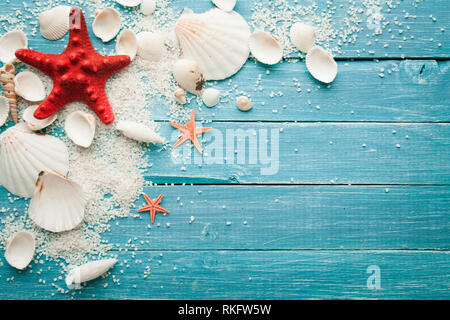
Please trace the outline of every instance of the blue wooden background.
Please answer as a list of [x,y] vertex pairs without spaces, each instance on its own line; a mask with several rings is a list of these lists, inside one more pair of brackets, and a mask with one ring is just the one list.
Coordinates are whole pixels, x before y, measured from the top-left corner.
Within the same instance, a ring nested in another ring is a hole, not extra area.
[[[247,113],[238,112],[232,100],[213,109],[196,107],[198,120],[212,120],[211,126],[223,132],[227,129],[279,129],[280,165],[278,175],[262,176],[258,166],[233,164],[215,165],[177,164],[170,160],[170,151],[152,152],[147,180],[163,185],[145,188],[150,197],[164,192],[163,206],[172,214],[156,217],[161,226],[147,229],[148,217],[121,219],[112,223],[111,230],[103,238],[127,250],[115,250],[120,260],[109,277],[91,282],[82,290],[61,294],[54,286],[64,287],[60,266],[52,262],[37,263],[25,272],[18,272],[7,265],[2,255],[3,265],[0,269],[0,299],[48,299],[96,298],[101,299],[305,299],[313,298],[428,299],[450,299],[450,91],[449,0],[421,1],[399,1],[399,7],[382,12],[391,25],[367,48],[366,31],[361,32],[356,43],[344,47],[338,56],[339,73],[335,82],[328,88],[312,79],[301,60],[270,67],[270,75],[266,75],[266,68],[250,59],[233,81],[240,89],[252,94],[255,108]],[[30,48],[55,53],[65,48],[65,42],[50,43],[38,35],[30,38]],[[163,136],[171,137],[174,131],[168,124],[167,110],[157,104],[151,107],[154,118],[161,123]],[[367,267],[377,265],[381,272],[381,288],[373,291],[367,287]],[[199,13],[213,6],[209,1],[179,0],[172,3],[174,8],[190,7]],[[348,0],[336,0],[335,24],[343,23]],[[249,19],[252,13],[253,0],[238,0],[237,11]],[[23,2],[0,0],[2,15],[23,7]],[[0,207],[8,205],[7,191],[0,188]],[[105,45],[93,38],[96,48],[113,48],[115,42]],[[261,73],[263,91],[255,91],[255,81]],[[214,86],[225,91],[230,88],[225,80]],[[14,203],[23,215],[26,201]],[[402,41],[399,29],[407,30],[408,41]],[[271,91],[285,93],[282,97],[270,98]],[[302,91],[298,92],[292,78],[301,83]],[[321,8],[326,7],[326,1],[316,1]],[[151,272],[145,277],[146,266],[150,266]],[[113,276],[121,281],[119,285],[113,283]],[[27,0],[28,6],[36,6],[33,1]],[[210,139],[205,135],[207,151]],[[195,216],[194,223],[188,223],[191,216]],[[378,75],[384,69],[385,77]]]

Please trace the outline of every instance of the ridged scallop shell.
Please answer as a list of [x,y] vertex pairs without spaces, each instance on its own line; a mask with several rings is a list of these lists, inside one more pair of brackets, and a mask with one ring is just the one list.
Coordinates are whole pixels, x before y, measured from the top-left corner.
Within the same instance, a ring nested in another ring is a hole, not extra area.
[[28,39],[24,32],[20,30],[16,30],[14,31],[10,31],[3,35],[0,39],[0,61],[6,64],[11,64],[15,62],[16,58],[15,53],[17,49],[27,48],[28,44]]
[[141,4],[142,0],[115,0],[116,2],[125,7],[135,7]]
[[104,42],[108,42],[114,38],[118,33],[121,27],[121,20],[120,13],[116,9],[110,8],[106,8],[102,10],[97,12],[96,12],[94,21],[92,27],[94,34]]
[[137,38],[138,46],[137,54],[144,59],[150,61],[159,61],[167,54],[167,50],[164,39],[160,34],[149,32],[142,32],[137,34]]
[[75,111],[68,116],[65,121],[65,129],[67,136],[70,140],[77,145],[82,147],[87,148],[92,144],[95,134],[96,128],[96,121],[93,115],[87,113],[82,111]]
[[60,5],[40,13],[39,16],[40,32],[43,37],[49,40],[57,40],[63,37],[68,32],[69,28],[69,16],[71,8],[70,6]]
[[220,9],[226,12],[229,12],[233,10],[235,6],[237,0],[212,0],[213,3]]
[[8,263],[13,267],[19,270],[24,270],[29,264],[32,260],[35,252],[35,241],[34,236],[30,233],[26,231],[21,231],[13,235],[13,237],[7,240],[6,243],[5,258]]
[[179,42],[179,46],[181,50],[181,57],[192,60],[197,62],[204,74],[206,80],[220,80],[225,79],[238,72],[247,60],[249,53],[248,41],[250,34],[250,29],[247,23],[242,16],[235,12],[225,12],[219,9],[215,8],[201,14],[194,14],[190,9],[185,9],[175,26],[175,33]]
[[0,96],[0,127],[4,125],[6,122],[8,118],[9,112],[9,103],[7,98],[3,96]]
[[16,94],[20,96],[26,100],[32,102],[36,102],[43,101],[46,97],[46,93],[44,85],[42,81],[37,74],[30,71],[23,71],[16,75],[14,79],[15,89]]
[[130,58],[132,61],[135,57],[137,53],[138,47],[137,39],[135,34],[132,30],[126,29],[121,31],[117,38],[116,43],[116,53],[119,55],[126,55],[130,56]]
[[173,75],[175,79],[182,88],[191,93],[197,95],[201,94],[205,80],[204,76],[202,71],[196,62],[192,60],[184,59],[180,59],[174,64],[173,71]]
[[290,33],[290,38],[293,45],[299,50],[306,53],[314,46],[315,40],[315,35],[316,29],[312,26],[302,23],[298,22],[291,26]]
[[142,0],[142,3],[140,8],[142,13],[145,15],[149,15],[153,14],[156,9],[156,4],[154,0]]
[[283,53],[283,49],[280,43],[277,38],[270,34],[264,31],[256,31],[249,37],[249,45],[252,55],[259,61],[263,63],[268,65],[272,65],[278,63],[282,59]]
[[165,139],[163,138],[152,129],[142,124],[131,121],[121,120],[123,121],[118,121],[116,125],[116,129],[120,131],[123,135],[130,139],[135,140],[141,142],[152,143],[156,144],[157,143],[165,143]]
[[35,131],[36,131],[40,130],[49,126],[57,119],[57,115],[56,113],[45,119],[41,120],[34,117],[35,112],[39,106],[40,105],[35,105],[27,108],[23,111],[22,118],[25,122],[30,130]]
[[325,51],[321,46],[315,46],[309,50],[306,56],[306,65],[308,70],[313,77],[318,80],[324,83],[331,83],[335,78],[337,74],[338,68],[337,64],[334,59],[331,53]]
[[34,193],[29,206],[29,215],[35,224],[48,231],[55,232],[62,232],[71,230],[78,226],[83,221],[85,208],[87,201],[81,186],[77,183],[68,179],[64,176],[54,171],[50,172],[42,171],[39,175]]
[[81,284],[81,283],[93,280],[99,277],[104,274],[110,269],[117,263],[117,259],[102,259],[104,260],[92,261],[87,263],[80,266],[76,267],[69,271],[69,272],[65,279],[66,285],[70,286],[74,284]]
[[20,123],[4,131],[0,136],[0,173],[0,183],[10,192],[15,195],[28,198],[32,196],[34,192],[39,173],[44,170],[54,170],[66,175],[69,169],[68,150],[64,143],[60,140],[52,136],[46,135],[39,135],[31,132],[25,123]]
[[216,89],[212,88],[209,88],[204,90],[201,97],[204,104],[208,107],[213,107],[217,105],[219,103],[220,99],[220,91]]

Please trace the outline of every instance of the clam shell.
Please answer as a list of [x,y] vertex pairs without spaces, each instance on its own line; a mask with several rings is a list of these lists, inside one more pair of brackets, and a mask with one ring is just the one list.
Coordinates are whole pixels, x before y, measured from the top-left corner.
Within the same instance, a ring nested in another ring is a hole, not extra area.
[[220,9],[226,12],[229,12],[233,10],[235,6],[237,0],[212,0],[213,3]]
[[20,123],[4,131],[0,136],[0,173],[0,183],[10,192],[15,195],[28,198],[32,196],[34,192],[39,173],[44,170],[54,170],[66,175],[69,169],[68,150],[64,143],[60,140],[52,136],[46,135],[39,135],[32,133],[25,123]]
[[159,34],[154,33],[150,32],[142,32],[137,35],[138,48],[137,53],[140,57],[146,60],[153,61],[159,61],[166,55],[167,51],[165,44],[164,38]]
[[313,77],[318,80],[325,83],[331,83],[335,78],[337,74],[338,68],[337,64],[334,59],[332,55],[319,46],[315,46],[309,50],[306,56],[306,65],[308,70]]
[[94,116],[85,112],[81,111],[75,111],[68,116],[65,121],[65,130],[68,138],[74,143],[79,146],[86,148],[90,147],[93,141],[95,135],[96,127],[96,121]]
[[189,92],[197,95],[201,94],[205,80],[203,73],[199,66],[195,61],[186,59],[179,59],[174,65],[173,70],[173,74],[175,79],[182,88]]
[[249,98],[245,96],[241,96],[237,98],[236,103],[239,110],[244,111],[248,111],[253,107],[253,103],[248,99]]
[[6,244],[5,257],[7,262],[13,267],[19,270],[24,270],[29,264],[32,260],[35,252],[35,241],[34,236],[30,233],[26,231],[22,231],[15,234],[11,239],[7,240]]
[[176,102],[182,105],[186,104],[187,100],[186,93],[184,89],[180,88],[176,88],[174,91],[174,98]]
[[62,38],[68,32],[69,28],[69,15],[71,10],[71,6],[60,5],[48,10],[44,11],[39,14],[39,19],[40,29],[41,35],[45,38],[49,40],[56,40]]
[[16,30],[14,31],[10,31],[3,35],[0,39],[0,61],[6,64],[11,64],[15,62],[16,58],[15,53],[17,49],[27,48],[28,44],[28,39],[24,32],[20,30]]
[[29,129],[33,131],[37,131],[49,126],[57,119],[57,117],[56,113],[49,117],[45,119],[41,120],[34,117],[35,112],[39,106],[40,105],[35,105],[27,108],[23,111],[22,118],[26,123]]
[[140,8],[142,13],[145,15],[149,15],[153,14],[156,9],[156,4],[154,0],[142,0],[142,3]]
[[71,286],[73,284],[78,284],[96,279],[105,273],[110,269],[117,263],[117,259],[102,259],[104,260],[92,261],[87,263],[70,270],[65,280],[67,286]]
[[115,0],[116,2],[125,7],[135,7],[141,4],[142,0]]
[[121,31],[117,38],[116,43],[116,50],[117,54],[122,55],[126,55],[130,56],[130,58],[132,61],[135,57],[137,53],[138,46],[137,39],[135,34],[132,30],[126,29]]
[[297,49],[305,53],[306,53],[314,46],[315,40],[315,36],[316,28],[309,25],[303,23],[297,22],[291,26],[290,32],[290,36],[291,42]]
[[8,118],[9,112],[9,103],[7,98],[3,96],[0,96],[0,127],[4,125],[6,122]]
[[15,89],[16,94],[20,96],[26,100],[32,102],[36,102],[43,101],[46,97],[46,93],[44,85],[38,75],[30,71],[23,71],[16,75],[14,79]]
[[201,95],[202,100],[207,107],[213,107],[219,103],[220,99],[220,91],[216,89],[212,88],[208,88],[203,91],[202,96]]
[[95,18],[92,27],[94,34],[104,42],[108,42],[114,38],[118,33],[121,27],[121,20],[120,13],[116,10],[112,8],[106,8],[102,10],[97,12],[96,13]]
[[165,143],[165,139],[160,136],[153,129],[146,126],[142,124],[130,121],[121,120],[123,121],[118,121],[116,125],[116,129],[120,131],[123,135],[130,139],[135,140],[141,142],[152,143],[156,144],[157,143]]
[[71,230],[78,226],[83,221],[85,208],[87,201],[81,186],[77,183],[68,179],[64,176],[54,171],[50,172],[42,171],[39,175],[34,193],[29,206],[29,215],[35,224],[48,231],[55,232],[62,232]]
[[282,58],[283,53],[283,49],[279,41],[272,35],[264,31],[256,31],[249,37],[249,45],[251,52],[256,59],[261,62],[268,65],[272,65],[278,63]]
[[185,9],[175,26],[175,33],[177,37],[181,51],[181,57],[190,60],[196,61],[203,72],[206,80],[220,80],[225,79],[238,72],[247,60],[249,53],[248,41],[250,34],[250,29],[247,23],[242,16],[235,12],[225,12],[219,9],[215,8],[201,14],[195,14],[190,10]]

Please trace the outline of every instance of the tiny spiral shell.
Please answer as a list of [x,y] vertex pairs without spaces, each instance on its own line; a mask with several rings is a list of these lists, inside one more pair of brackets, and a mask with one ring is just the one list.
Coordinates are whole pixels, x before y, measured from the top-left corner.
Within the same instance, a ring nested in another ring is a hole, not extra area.
[[15,74],[15,67],[11,64],[7,64],[0,69],[0,83],[2,87],[5,96],[8,100],[10,113],[14,122],[14,123],[18,123],[18,113],[17,100],[15,90],[14,78]]

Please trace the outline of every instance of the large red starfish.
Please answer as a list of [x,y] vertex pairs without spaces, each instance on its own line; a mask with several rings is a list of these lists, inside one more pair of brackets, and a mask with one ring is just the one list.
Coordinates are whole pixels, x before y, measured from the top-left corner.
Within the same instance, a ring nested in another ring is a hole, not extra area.
[[151,223],[153,224],[155,217],[156,212],[170,213],[166,209],[162,208],[159,204],[164,194],[160,194],[158,198],[154,200],[150,199],[147,195],[144,194],[144,197],[148,204],[148,205],[138,210],[138,212],[150,211],[151,219]]
[[195,110],[192,110],[192,113],[189,121],[187,125],[183,125],[177,124],[170,122],[171,123],[169,124],[183,132],[183,136],[175,143],[174,148],[180,145],[186,141],[191,140],[194,145],[200,153],[202,153],[202,149],[199,142],[197,138],[197,134],[198,135],[213,129],[211,127],[203,128],[199,128],[195,127]]
[[68,103],[76,100],[85,102],[106,125],[114,122],[114,115],[106,95],[104,87],[108,77],[130,64],[130,56],[124,55],[105,57],[96,52],[91,43],[83,14],[80,8],[72,7],[69,17],[70,25],[70,38],[66,49],[61,54],[48,54],[26,49],[18,49],[15,54],[18,59],[40,70],[50,76],[53,80],[53,89],[48,97],[35,112],[34,116],[39,119],[44,119],[52,115]]

